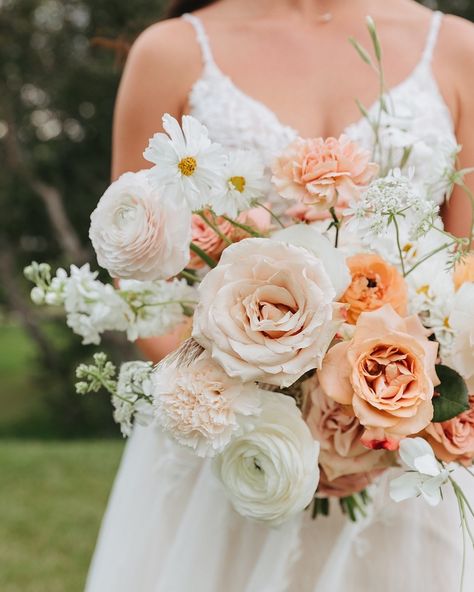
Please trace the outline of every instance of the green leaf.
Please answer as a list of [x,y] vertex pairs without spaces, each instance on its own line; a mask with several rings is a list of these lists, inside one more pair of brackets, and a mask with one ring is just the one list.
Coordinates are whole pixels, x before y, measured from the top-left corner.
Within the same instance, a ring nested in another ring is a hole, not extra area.
[[374,50],[378,63],[380,63],[382,58],[382,52],[381,45],[379,40],[376,26],[374,20],[369,15],[366,19],[367,26],[373,44]]
[[443,365],[436,365],[436,371],[441,384],[436,387],[436,391],[439,396],[434,396],[433,401],[434,413],[433,422],[443,422],[453,418],[470,408],[469,403],[468,389],[464,380],[455,370]]

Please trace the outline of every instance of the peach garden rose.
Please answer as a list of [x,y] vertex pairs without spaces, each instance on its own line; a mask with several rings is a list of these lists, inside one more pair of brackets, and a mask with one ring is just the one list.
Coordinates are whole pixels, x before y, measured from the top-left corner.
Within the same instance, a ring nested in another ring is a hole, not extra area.
[[279,194],[285,199],[296,200],[304,204],[314,206],[315,210],[324,211],[334,206],[339,202],[347,204],[352,200],[358,197],[360,189],[368,184],[379,169],[375,163],[370,162],[370,153],[360,147],[346,136],[342,134],[339,139],[334,138],[322,139],[305,139],[299,138],[290,144],[283,154],[275,160],[272,169],[272,180]]
[[340,404],[350,406],[365,429],[361,442],[368,448],[397,450],[400,439],[421,431],[431,422],[433,415],[432,397],[438,380],[435,371],[438,344],[428,340],[428,335],[417,316],[402,318],[387,304],[378,310],[361,314],[355,328],[354,336],[350,341],[338,343],[328,351],[318,376],[325,394]]
[[347,312],[347,323],[355,324],[361,313],[375,310],[386,304],[391,304],[394,310],[402,316],[406,316],[408,296],[407,286],[404,279],[395,267],[389,264],[377,254],[364,253],[351,256],[346,260],[351,276],[351,283],[340,301],[349,305]]

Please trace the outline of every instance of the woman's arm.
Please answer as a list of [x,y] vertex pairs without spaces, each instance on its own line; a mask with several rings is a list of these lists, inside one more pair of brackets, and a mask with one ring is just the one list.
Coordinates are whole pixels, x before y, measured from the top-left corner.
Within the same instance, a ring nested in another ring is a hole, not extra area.
[[[112,174],[114,180],[126,171],[136,171],[151,166],[142,156],[151,136],[162,129],[162,115],[167,112],[179,119],[186,108],[187,96],[193,82],[199,76],[200,68],[200,58],[189,25],[178,19],[153,25],[138,38],[130,52],[119,89],[114,116]],[[183,325],[171,334],[161,337],[139,340],[138,345],[147,358],[155,362],[160,360],[176,347],[186,334],[187,327]]]
[[[462,169],[474,166],[474,25],[462,19],[454,17],[446,17],[442,33],[442,48],[446,56],[445,67],[450,70],[452,84],[455,91],[455,114],[456,135],[458,142],[462,147],[459,157],[458,169]],[[470,200],[465,191],[459,187],[455,187],[452,196],[443,208],[442,214],[446,229],[458,236],[467,236],[471,233],[472,217],[472,208]],[[465,182],[469,189],[474,192],[474,173],[465,176]]]

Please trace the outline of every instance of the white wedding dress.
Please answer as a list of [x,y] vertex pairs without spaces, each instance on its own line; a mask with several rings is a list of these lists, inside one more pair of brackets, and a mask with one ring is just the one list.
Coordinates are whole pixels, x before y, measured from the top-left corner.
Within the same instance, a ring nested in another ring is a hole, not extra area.
[[[314,520],[307,511],[277,530],[243,519],[233,511],[212,472],[209,463],[193,456],[167,439],[158,429],[137,427],[127,446],[104,520],[88,579],[86,592],[376,592],[459,591],[462,557],[462,538],[456,501],[448,487],[443,503],[433,509],[420,499],[394,504],[387,495],[387,475],[382,477],[367,519],[351,524],[340,512],[337,503],[333,505],[330,517]],[[267,162],[297,136],[296,130],[282,124],[273,112],[238,89],[216,66],[202,23],[194,16],[186,15],[186,19],[195,28],[203,56],[204,68],[190,95],[190,112],[207,126],[213,139],[228,147],[250,147],[258,150]],[[450,113],[440,93],[431,69],[431,59],[442,15],[435,12],[423,57],[411,75],[390,92],[397,109],[397,116],[386,121],[384,137],[392,149],[399,149],[405,138],[414,145],[411,161],[433,196],[438,202],[443,199],[442,189],[437,191],[432,171],[447,167],[443,155],[451,152],[456,143]],[[361,120],[348,128],[346,133],[366,145],[370,144],[370,131],[365,121]],[[474,591],[474,552],[468,547],[464,591]],[[456,477],[474,502],[474,479],[460,469]]]

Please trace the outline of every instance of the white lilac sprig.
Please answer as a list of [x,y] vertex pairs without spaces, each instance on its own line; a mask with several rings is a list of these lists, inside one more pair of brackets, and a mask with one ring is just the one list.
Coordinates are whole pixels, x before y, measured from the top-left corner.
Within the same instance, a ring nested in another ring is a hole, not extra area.
[[97,392],[104,388],[111,396],[111,400],[114,407],[114,420],[119,424],[124,437],[130,435],[134,422],[144,425],[149,425],[153,418],[150,378],[153,370],[152,362],[135,361],[122,364],[117,378],[115,365],[108,360],[105,353],[101,352],[94,355],[92,364],[80,364],[76,370],[76,376],[79,380],[76,384],[76,392],[83,395]]
[[196,290],[183,279],[147,281],[123,280],[118,289],[97,279],[98,273],[90,270],[89,263],[81,267],[71,266],[69,274],[60,267],[53,278],[50,265],[34,263],[25,269],[25,276],[37,285],[31,291],[32,300],[37,304],[44,304],[64,307],[68,325],[74,332],[82,337],[84,344],[100,344],[102,333],[113,330],[126,332],[129,340],[134,341],[138,338],[166,334],[184,322],[187,317],[191,316],[198,299]]

